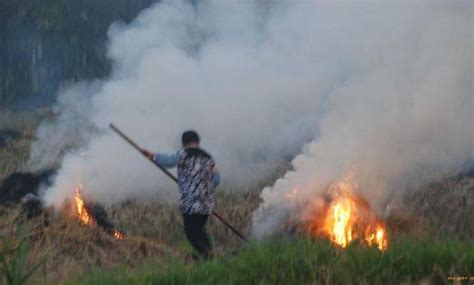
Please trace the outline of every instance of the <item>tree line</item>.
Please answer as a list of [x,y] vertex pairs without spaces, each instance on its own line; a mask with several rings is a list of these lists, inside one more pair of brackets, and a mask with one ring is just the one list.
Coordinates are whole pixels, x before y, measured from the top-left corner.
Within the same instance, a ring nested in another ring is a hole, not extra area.
[[15,109],[32,109],[53,104],[60,83],[65,80],[80,80],[96,78],[102,78],[110,72],[111,64],[106,56],[107,32],[109,25],[116,21],[130,22],[142,10],[158,0],[0,0],[0,107],[7,107]]

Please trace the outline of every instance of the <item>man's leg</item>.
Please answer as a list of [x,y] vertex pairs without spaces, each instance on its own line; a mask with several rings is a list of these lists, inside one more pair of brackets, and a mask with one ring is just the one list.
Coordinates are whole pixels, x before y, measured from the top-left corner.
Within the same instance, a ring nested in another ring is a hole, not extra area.
[[189,215],[183,214],[183,217],[185,233],[189,241],[196,250],[202,257],[207,258],[211,257],[212,249],[212,245],[208,235],[205,230],[205,225],[209,216],[207,215]]
[[199,215],[200,217],[200,226],[199,228],[200,232],[199,234],[201,243],[204,250],[202,255],[206,258],[211,258],[212,256],[212,242],[206,230],[206,224],[209,217],[209,215]]

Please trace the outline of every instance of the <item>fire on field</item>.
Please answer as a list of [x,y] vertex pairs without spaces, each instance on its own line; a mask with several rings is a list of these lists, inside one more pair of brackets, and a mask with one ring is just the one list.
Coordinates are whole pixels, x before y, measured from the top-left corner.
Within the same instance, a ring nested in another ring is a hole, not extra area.
[[[172,205],[165,205],[152,201],[147,202],[129,201],[106,208],[112,219],[121,223],[129,234],[118,240],[101,228],[81,225],[75,210],[76,204],[71,200],[66,212],[47,209],[27,222],[26,237],[30,243],[30,252],[29,257],[33,262],[47,258],[43,270],[48,273],[48,277],[62,280],[89,270],[93,266],[99,265],[105,269],[126,264],[126,268],[133,268],[150,260],[154,261],[167,260],[171,258],[188,259],[187,250],[182,248],[184,238],[182,233],[180,212]],[[443,229],[447,229],[448,224],[458,233],[472,233],[472,209],[468,201],[472,201],[473,179],[469,177],[460,178],[456,177],[445,181],[440,181],[435,185],[427,185],[409,196],[410,202],[405,204],[411,208],[391,212],[382,219],[386,226],[389,250],[391,240],[407,234],[426,235],[427,217],[437,218]],[[286,232],[295,231],[295,237],[309,236],[316,238],[332,239],[321,227],[315,227],[315,221],[324,221],[323,217],[331,207],[331,202],[336,201],[337,195],[332,196],[328,193],[322,197],[315,197],[310,201],[300,199],[297,189],[285,195],[288,202],[300,204],[300,209],[307,209],[287,224]],[[258,197],[260,186],[245,192],[218,192],[216,209],[227,217],[245,233],[249,232],[252,213],[259,203]],[[218,255],[223,255],[236,248],[240,241],[221,224],[211,220],[210,230],[218,247],[216,249]],[[0,219],[0,231],[2,235],[14,238],[21,232],[22,225],[19,221],[24,219],[20,208],[5,210]],[[450,206],[445,206],[442,214],[437,205],[445,205],[443,201],[451,201]],[[352,236],[352,243],[359,241],[366,244],[364,240]],[[417,215],[410,214],[412,207],[416,208]],[[331,189],[339,189],[337,182]],[[337,248],[343,248],[332,241]],[[309,209],[308,205],[315,206]]]
[[93,227],[98,225],[102,228],[108,233],[112,235],[116,239],[122,239],[123,235],[122,231],[116,228],[116,227],[108,218],[105,210],[97,204],[86,204],[81,196],[81,192],[83,188],[82,184],[75,188],[74,202],[75,206],[74,208],[77,214],[77,217],[81,225],[86,226]]
[[[49,184],[49,179],[54,175],[54,171],[47,170],[36,173],[15,173],[6,178],[0,188],[0,235],[9,238],[0,241],[0,250],[14,247],[20,240],[27,240],[29,245],[28,260],[34,264],[45,260],[44,269],[48,272],[50,277],[61,278],[70,277],[74,272],[78,274],[96,265],[106,268],[125,262],[131,267],[141,264],[144,260],[162,258],[163,256],[176,257],[183,255],[178,251],[174,251],[157,239],[142,237],[127,237],[110,219],[105,207],[98,204],[84,200],[80,195],[81,186],[71,190],[76,192],[75,199],[66,202],[61,209],[47,208],[43,206],[39,194],[41,186]],[[113,213],[117,212],[112,208],[108,208]]]
[[[370,246],[375,246],[382,251],[388,247],[388,233],[384,222],[378,218],[376,214],[371,210],[367,201],[357,193],[344,191],[335,195],[330,203],[321,209],[312,209],[308,210],[315,216],[312,218],[308,216],[305,225],[305,230],[310,234],[314,236],[325,236],[334,244],[343,248],[353,241],[360,240]],[[314,214],[318,211],[322,211],[322,214]]]
[[297,236],[308,236],[312,238],[321,238],[329,240],[335,247],[344,248],[351,243],[359,243],[375,247],[382,251],[390,247],[390,239],[411,236],[423,237],[441,232],[450,233],[463,238],[470,238],[474,233],[474,208],[472,204],[474,196],[474,175],[471,171],[438,180],[409,189],[401,196],[391,200],[386,206],[382,214],[373,210],[355,182],[350,178],[329,185],[323,194],[309,199],[303,196],[302,191],[296,188],[284,195],[284,202],[292,205],[292,210],[282,228],[282,232]]
[[357,187],[350,177],[342,181],[329,185],[324,195],[303,201],[299,196],[299,189],[294,189],[285,195],[286,200],[290,203],[296,204],[297,213],[292,216],[286,227],[314,238],[326,238],[336,247],[344,248],[353,242],[361,242],[369,246],[373,246],[382,251],[386,250],[389,244],[389,236],[386,224],[371,208],[367,200],[358,192]]
[[[40,189],[50,184],[52,178],[55,174],[55,170],[45,170],[34,173],[15,173],[6,178],[0,190],[0,205],[13,207],[17,205],[21,205],[21,212],[25,215],[28,220],[38,216],[42,216],[46,210],[40,198]],[[81,196],[82,185],[79,185],[76,189],[72,189],[71,192],[75,191],[74,200],[71,207],[65,206],[58,214],[70,215],[74,216],[79,224],[83,226],[94,227],[99,227],[107,233],[113,236],[117,239],[121,239],[123,235],[122,231],[110,220],[104,207],[99,204],[88,201],[84,201]]]

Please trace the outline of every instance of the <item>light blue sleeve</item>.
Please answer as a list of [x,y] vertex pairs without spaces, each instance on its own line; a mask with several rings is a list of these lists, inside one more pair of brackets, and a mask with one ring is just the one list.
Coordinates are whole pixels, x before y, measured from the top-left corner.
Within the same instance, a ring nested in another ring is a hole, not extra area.
[[153,158],[154,161],[161,166],[167,168],[171,168],[175,167],[179,164],[180,158],[181,157],[177,154],[168,155],[164,154],[156,154]]
[[213,185],[214,183],[214,187],[216,187],[220,184],[221,180],[221,177],[220,172],[216,171],[217,172],[214,172],[212,179]]

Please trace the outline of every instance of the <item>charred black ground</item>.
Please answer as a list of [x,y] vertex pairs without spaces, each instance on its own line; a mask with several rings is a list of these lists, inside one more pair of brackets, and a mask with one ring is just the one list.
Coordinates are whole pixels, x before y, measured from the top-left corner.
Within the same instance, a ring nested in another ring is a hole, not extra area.
[[0,130],[0,149],[6,147],[9,140],[16,139],[20,137],[21,135],[20,133],[14,130]]
[[[53,169],[48,169],[36,172],[24,172],[14,173],[7,177],[0,188],[0,206],[8,208],[15,207],[21,207],[21,210],[28,220],[39,216],[45,213],[45,208],[41,200],[40,195],[43,194],[39,192],[44,189],[52,183],[57,170]],[[117,228],[116,224],[111,221],[104,207],[97,203],[85,201],[85,207],[98,226],[108,233],[112,235]]]
[[52,179],[56,172],[56,170],[52,169],[48,169],[34,173],[30,172],[18,173],[14,173],[9,176],[4,180],[3,184],[0,188],[0,205],[6,206],[13,205],[20,203],[28,194],[39,197],[39,190],[42,186],[46,186],[51,185]]
[[[94,203],[88,203],[86,202],[85,206],[88,212],[93,218],[98,226],[100,227],[106,232],[110,234],[114,234],[114,231],[118,229],[117,225],[110,219],[107,212],[100,204]],[[119,232],[123,232],[122,228]]]

